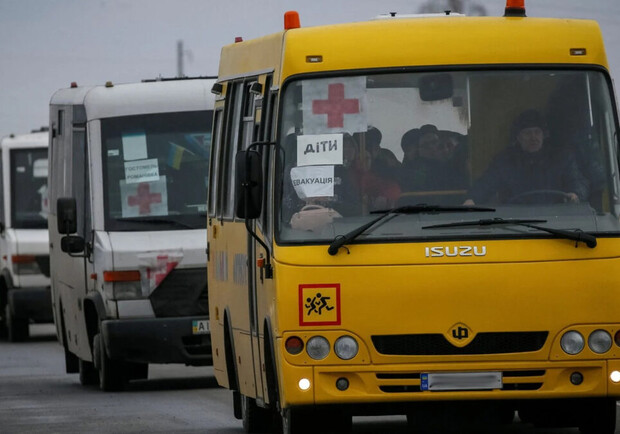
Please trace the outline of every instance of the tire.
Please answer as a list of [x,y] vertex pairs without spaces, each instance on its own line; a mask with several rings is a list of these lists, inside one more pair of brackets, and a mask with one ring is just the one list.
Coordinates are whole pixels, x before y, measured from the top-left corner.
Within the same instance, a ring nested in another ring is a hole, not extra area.
[[606,398],[606,399],[597,400],[595,401],[584,409],[584,414],[585,420],[580,424],[579,429],[582,434],[614,434],[616,426],[616,403],[615,399]]
[[282,409],[280,418],[281,426],[281,434],[315,434],[323,431],[317,425],[317,420],[310,409],[293,407],[291,407]]
[[272,411],[258,407],[255,399],[242,395],[241,396],[241,406],[243,429],[248,433],[266,433],[271,432],[272,418]]
[[107,355],[103,341],[100,334],[94,336],[94,346],[97,350],[99,373],[99,381],[100,389],[104,391],[119,391],[123,390],[127,382],[126,372],[124,369],[124,363],[112,360]]
[[86,386],[94,385],[99,384],[99,374],[97,370],[92,362],[85,361],[81,359],[78,359],[79,371],[79,380],[81,385]]
[[148,377],[148,370],[149,366],[148,363],[125,363],[128,374],[128,380],[146,380]]
[[14,318],[11,312],[10,306],[7,302],[5,309],[5,315],[6,323],[8,334],[8,338],[10,342],[21,342],[27,340],[29,336],[29,324],[28,319]]

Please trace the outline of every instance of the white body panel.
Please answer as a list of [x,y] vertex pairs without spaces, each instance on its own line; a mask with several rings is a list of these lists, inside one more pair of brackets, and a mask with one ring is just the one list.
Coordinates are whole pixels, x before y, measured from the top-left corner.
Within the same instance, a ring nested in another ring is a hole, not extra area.
[[[89,259],[71,257],[60,249],[62,235],[57,231],[56,198],[75,196],[71,164],[74,153],[65,150],[57,160],[50,159],[50,179],[54,177],[50,193],[51,207],[49,221],[52,292],[58,337],[69,351],[85,361],[92,361],[92,350],[87,331],[87,321],[84,306],[89,297],[102,300],[105,312],[98,312],[94,321],[122,319],[155,318],[150,299],[117,300],[114,295],[112,282],[104,282],[104,272],[140,270],[142,256],[171,250],[184,252],[178,268],[206,268],[206,229],[111,232],[105,228],[105,215],[101,127],[101,119],[147,114],[212,110],[214,98],[210,91],[214,80],[185,80],[126,84],[61,89],[52,96],[50,103],[50,124],[54,134],[61,128],[65,130],[65,149],[74,146],[66,132],[82,128],[87,152],[88,188],[84,193],[85,201],[82,205],[90,216],[88,233],[91,237],[92,251]],[[67,112],[63,121],[57,114],[60,110]],[[65,174],[61,175],[57,170],[63,170]]]

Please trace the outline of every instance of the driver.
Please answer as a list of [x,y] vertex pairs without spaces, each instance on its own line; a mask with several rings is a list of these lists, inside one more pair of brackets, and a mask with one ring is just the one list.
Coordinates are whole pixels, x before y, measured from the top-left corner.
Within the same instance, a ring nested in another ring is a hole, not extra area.
[[526,110],[519,115],[513,123],[512,134],[512,145],[499,152],[483,174],[474,184],[470,190],[465,205],[473,205],[477,203],[510,202],[519,203],[518,197],[529,203],[538,203],[562,201],[576,203],[588,197],[587,182],[580,172],[572,154],[556,150],[545,142],[547,131],[546,124],[541,114],[535,110]]

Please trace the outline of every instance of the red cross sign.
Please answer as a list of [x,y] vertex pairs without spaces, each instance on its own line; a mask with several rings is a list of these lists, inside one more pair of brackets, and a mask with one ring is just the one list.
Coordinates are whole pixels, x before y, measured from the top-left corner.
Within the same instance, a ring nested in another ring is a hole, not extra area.
[[142,215],[151,213],[151,204],[160,203],[162,202],[162,197],[161,193],[150,193],[150,187],[148,183],[140,183],[137,188],[137,196],[128,196],[127,200],[129,206],[139,206],[139,214]]
[[344,127],[344,114],[355,114],[359,113],[359,99],[346,99],[345,96],[343,83],[334,83],[328,85],[328,100],[313,100],[312,110],[314,114],[327,114],[327,128]]
[[367,130],[366,107],[366,77],[342,77],[311,80],[307,80],[302,83],[303,117],[303,133],[312,135],[344,132],[353,133]]

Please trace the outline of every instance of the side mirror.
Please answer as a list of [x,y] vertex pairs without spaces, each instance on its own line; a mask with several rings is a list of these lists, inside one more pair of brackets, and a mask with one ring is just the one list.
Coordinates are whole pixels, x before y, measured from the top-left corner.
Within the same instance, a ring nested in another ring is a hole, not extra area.
[[235,192],[236,200],[235,215],[240,218],[251,219],[260,217],[262,206],[262,175],[261,154],[255,151],[240,151],[236,153],[235,168],[236,172],[235,181]]
[[59,233],[68,235],[77,232],[77,219],[76,202],[75,198],[57,198],[57,228]]
[[431,74],[421,77],[419,81],[419,93],[422,101],[435,101],[450,98],[453,96],[453,82],[452,75],[448,73],[441,73],[437,74]]
[[72,254],[73,253],[82,253],[85,249],[85,241],[83,237],[77,236],[68,235],[61,238],[61,250],[66,253]]

